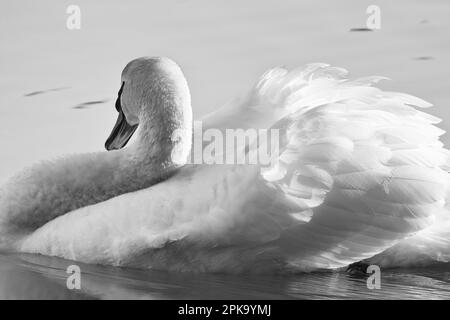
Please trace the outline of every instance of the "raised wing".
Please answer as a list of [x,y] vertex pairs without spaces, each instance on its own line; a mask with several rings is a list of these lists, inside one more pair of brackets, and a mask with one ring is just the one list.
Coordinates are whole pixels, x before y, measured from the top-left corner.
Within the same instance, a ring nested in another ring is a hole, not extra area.
[[371,77],[352,81],[345,79],[346,71],[321,64],[314,64],[302,69],[290,71],[275,69],[268,72],[257,86],[258,97],[269,102],[261,104],[268,114],[270,106],[276,109],[274,119],[282,123],[285,143],[278,162],[269,168],[262,168],[262,177],[279,191],[279,199],[283,198],[290,215],[302,222],[288,226],[274,244],[279,247],[289,265],[304,269],[315,268],[336,268],[372,256],[393,245],[398,241],[432,225],[438,215],[449,215],[445,207],[449,185],[448,165],[449,153],[438,138],[445,131],[433,126],[441,120],[417,109],[430,107],[430,103],[406,94],[382,91],[370,85],[383,78]]

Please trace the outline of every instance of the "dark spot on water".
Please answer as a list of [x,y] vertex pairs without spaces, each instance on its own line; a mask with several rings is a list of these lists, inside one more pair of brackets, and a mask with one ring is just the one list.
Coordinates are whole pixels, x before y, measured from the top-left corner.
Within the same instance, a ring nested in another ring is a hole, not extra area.
[[429,23],[429,20],[425,19],[422,20],[418,23],[422,24],[426,24]]
[[46,94],[44,93],[59,91],[68,89],[71,87],[57,87],[59,88],[54,88],[43,90],[34,91],[29,93],[24,94],[25,97],[29,97],[42,94]]
[[369,32],[373,31],[373,29],[367,28],[352,28],[348,31],[353,32]]
[[36,91],[23,95],[27,97],[41,94],[45,93],[47,91]]
[[84,109],[89,107],[90,106],[94,105],[101,104],[105,103],[109,101],[108,99],[105,99],[101,100],[97,100],[89,101],[82,103],[79,104],[71,108],[76,109]]
[[423,61],[436,59],[434,57],[430,56],[420,56],[418,57],[414,57],[413,60],[421,60]]

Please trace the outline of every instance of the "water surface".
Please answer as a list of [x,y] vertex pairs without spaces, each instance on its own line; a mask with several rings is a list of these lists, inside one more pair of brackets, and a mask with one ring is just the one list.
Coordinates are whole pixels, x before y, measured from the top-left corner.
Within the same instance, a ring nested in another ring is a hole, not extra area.
[[[234,275],[212,274],[170,273],[159,271],[141,270],[82,264],[62,259],[29,254],[0,254],[0,299],[7,299],[213,299],[450,299],[450,264],[438,264],[424,268],[416,268],[381,270],[381,289],[368,290],[366,282],[367,275],[342,272],[318,272],[289,275]],[[74,264],[81,268],[81,290],[69,290],[66,285],[68,274],[66,273],[67,267]]]

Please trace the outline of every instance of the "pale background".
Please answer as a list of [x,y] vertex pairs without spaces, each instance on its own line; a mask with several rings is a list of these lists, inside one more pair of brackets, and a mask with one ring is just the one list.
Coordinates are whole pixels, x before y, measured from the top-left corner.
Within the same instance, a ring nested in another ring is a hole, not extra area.
[[[216,108],[246,90],[268,68],[279,65],[293,67],[311,62],[326,62],[347,68],[353,76],[384,75],[394,80],[381,85],[385,89],[402,91],[416,95],[437,105],[430,112],[443,118],[442,128],[448,128],[450,122],[449,53],[450,4],[448,0],[358,1],[236,1],[189,0],[167,1],[31,1],[2,0],[0,15],[0,183],[25,166],[42,159],[52,158],[64,154],[100,150],[115,121],[114,103],[120,84],[120,71],[130,59],[145,55],[164,55],[172,58],[181,65],[190,84],[193,101],[194,114],[198,116]],[[381,7],[381,30],[374,32],[348,32],[352,28],[365,27],[367,16],[366,9],[371,3]],[[71,3],[81,7],[81,30],[70,31],[66,27],[66,9]],[[88,101],[105,101],[82,108],[73,108]],[[56,88],[61,89],[28,96],[24,95],[37,91],[44,91]],[[444,135],[444,141],[448,144],[450,138]]]

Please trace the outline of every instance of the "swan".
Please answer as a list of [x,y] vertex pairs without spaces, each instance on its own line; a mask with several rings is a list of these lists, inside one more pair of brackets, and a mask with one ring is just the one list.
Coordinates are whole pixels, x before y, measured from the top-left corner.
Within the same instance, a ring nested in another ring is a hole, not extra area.
[[[280,133],[279,153],[270,165],[248,164],[196,164],[189,161],[195,152],[190,92],[182,70],[173,60],[163,57],[141,57],[128,62],[122,73],[120,89],[116,103],[118,119],[105,145],[108,151],[70,156],[32,166],[11,179],[0,191],[0,246],[5,250],[50,255],[87,263],[178,271],[242,273],[248,272],[310,271],[320,269],[338,269],[362,260],[386,266],[403,265],[426,260],[448,261],[450,228],[448,205],[449,183],[449,152],[438,139],[445,132],[434,126],[441,120],[420,110],[432,106],[427,101],[402,93],[383,91],[373,86],[384,77],[349,79],[346,70],[321,63],[315,63],[291,70],[279,67],[268,70],[245,95],[201,119],[204,130],[246,129],[250,128],[275,129]],[[135,140],[127,146],[133,134]]]

